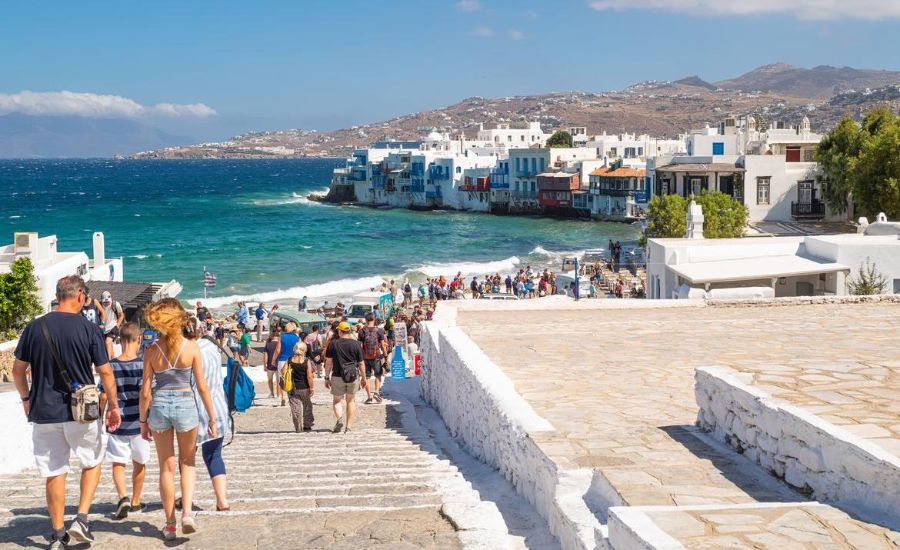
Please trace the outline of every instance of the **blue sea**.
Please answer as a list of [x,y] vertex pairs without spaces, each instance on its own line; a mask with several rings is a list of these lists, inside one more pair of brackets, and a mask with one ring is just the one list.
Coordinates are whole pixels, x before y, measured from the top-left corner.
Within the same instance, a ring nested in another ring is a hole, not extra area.
[[343,165],[342,159],[304,159],[300,160],[0,160],[0,243],[12,243],[13,232],[28,231],[58,235],[59,251],[85,250],[90,257],[92,232],[105,232],[107,257],[123,257],[126,281],[178,281],[184,286],[183,299],[192,300],[203,295],[203,268],[215,272],[219,281],[206,302],[212,307],[225,308],[238,300],[290,303],[307,294],[311,303],[367,290],[387,278],[420,280],[427,276],[463,274],[508,273],[528,265],[556,267],[565,253],[606,246],[608,239],[632,242],[640,235],[635,225],[441,211],[423,212],[326,205],[308,200],[309,193],[326,191],[333,168]]

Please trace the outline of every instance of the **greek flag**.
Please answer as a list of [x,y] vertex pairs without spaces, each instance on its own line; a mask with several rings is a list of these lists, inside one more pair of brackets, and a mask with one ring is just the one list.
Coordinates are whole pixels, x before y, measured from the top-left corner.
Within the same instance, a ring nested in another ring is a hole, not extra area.
[[204,286],[207,288],[212,288],[216,287],[216,281],[217,279],[215,274],[209,271],[204,271]]

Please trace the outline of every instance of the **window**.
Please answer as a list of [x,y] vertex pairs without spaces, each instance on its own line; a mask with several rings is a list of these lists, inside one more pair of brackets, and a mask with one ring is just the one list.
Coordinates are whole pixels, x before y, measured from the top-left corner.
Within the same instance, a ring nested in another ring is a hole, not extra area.
[[644,154],[644,148],[642,147],[638,147],[637,150],[637,155],[639,156],[643,156]]
[[770,204],[770,177],[757,177],[757,205],[766,205]]
[[814,156],[814,150],[812,149],[807,149],[803,151],[803,161],[806,162],[813,162],[815,161]]
[[733,198],[736,202],[743,203],[744,197],[744,187],[743,182],[735,182],[733,188]]
[[461,167],[457,166],[456,169],[456,173],[458,174],[462,172],[462,171]]
[[516,170],[517,172],[521,171],[521,168],[520,163],[521,159],[517,157],[516,160]]
[[712,154],[715,155],[724,155],[724,142],[713,142],[712,145]]
[[611,147],[609,152],[609,156],[612,157],[616,157],[617,155],[617,148],[615,147]]
[[546,159],[542,158],[540,160],[540,171],[543,172],[545,168],[545,160]]
[[800,146],[787,146],[786,151],[786,162],[800,162],[801,158]]
[[525,141],[525,135],[521,135],[520,137],[520,141],[523,142]]
[[531,161],[531,172],[533,173],[537,173],[537,160],[536,158],[532,158]]

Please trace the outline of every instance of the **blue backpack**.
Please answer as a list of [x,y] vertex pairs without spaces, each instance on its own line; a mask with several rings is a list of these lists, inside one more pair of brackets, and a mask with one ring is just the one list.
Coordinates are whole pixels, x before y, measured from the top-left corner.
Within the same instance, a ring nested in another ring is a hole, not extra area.
[[255,389],[252,381],[237,361],[229,357],[227,360],[227,374],[224,381],[226,391],[226,395],[230,412],[244,412],[252,406],[255,395]]

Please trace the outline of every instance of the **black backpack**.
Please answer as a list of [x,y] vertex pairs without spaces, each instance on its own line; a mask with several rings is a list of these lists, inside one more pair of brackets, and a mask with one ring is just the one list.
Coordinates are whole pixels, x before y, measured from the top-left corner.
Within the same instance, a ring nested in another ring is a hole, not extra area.
[[342,372],[341,376],[342,380],[346,383],[352,383],[356,381],[359,377],[359,370],[358,363],[352,362],[350,363],[342,364]]

